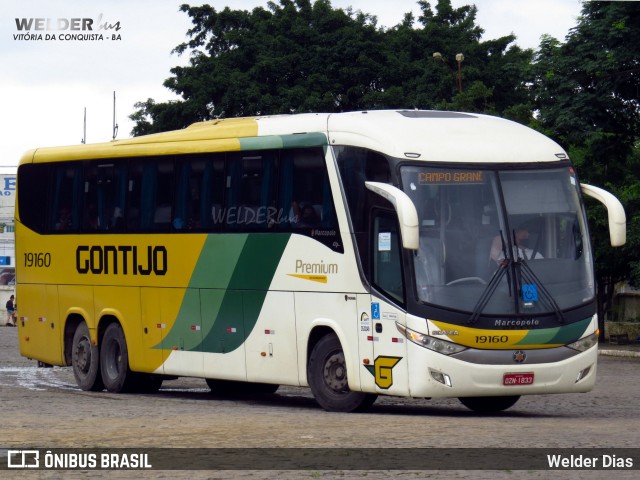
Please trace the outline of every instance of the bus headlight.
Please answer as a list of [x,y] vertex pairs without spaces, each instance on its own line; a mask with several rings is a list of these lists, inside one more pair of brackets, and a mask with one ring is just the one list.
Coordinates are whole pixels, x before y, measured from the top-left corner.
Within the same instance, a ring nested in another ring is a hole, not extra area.
[[397,329],[410,341],[418,345],[438,353],[449,355],[461,352],[468,348],[445,340],[444,340],[416,332],[400,324],[396,323]]
[[583,352],[589,349],[598,344],[599,330],[595,330],[597,331],[592,334],[582,338],[577,341],[567,345],[567,347],[571,348],[578,351]]

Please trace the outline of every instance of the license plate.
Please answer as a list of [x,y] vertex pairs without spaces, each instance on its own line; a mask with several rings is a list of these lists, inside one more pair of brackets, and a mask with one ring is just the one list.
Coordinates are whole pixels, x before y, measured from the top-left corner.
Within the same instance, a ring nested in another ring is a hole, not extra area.
[[513,386],[532,385],[534,382],[534,373],[508,373],[503,375],[503,385],[508,386]]

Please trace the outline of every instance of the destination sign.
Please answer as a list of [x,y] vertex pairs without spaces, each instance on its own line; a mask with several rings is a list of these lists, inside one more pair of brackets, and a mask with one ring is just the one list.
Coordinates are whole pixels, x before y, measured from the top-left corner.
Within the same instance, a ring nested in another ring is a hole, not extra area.
[[467,171],[453,170],[451,171],[441,171],[423,172],[419,173],[419,183],[424,185],[445,184],[480,184],[484,183],[484,171]]

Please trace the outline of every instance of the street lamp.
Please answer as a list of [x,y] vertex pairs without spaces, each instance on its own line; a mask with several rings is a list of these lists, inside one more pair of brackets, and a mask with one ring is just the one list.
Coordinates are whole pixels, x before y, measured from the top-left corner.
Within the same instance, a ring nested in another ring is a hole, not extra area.
[[464,56],[462,53],[458,53],[455,57],[458,65],[457,80],[458,92],[462,92],[461,68],[461,64],[464,60]]
[[[456,79],[456,84],[458,92],[462,92],[461,68],[461,64],[464,60],[464,56],[462,53],[458,53],[455,57],[458,66],[457,70]],[[446,61],[440,52],[434,52],[431,57],[436,61],[440,61],[449,68],[449,69],[453,74],[453,70],[451,67]]]

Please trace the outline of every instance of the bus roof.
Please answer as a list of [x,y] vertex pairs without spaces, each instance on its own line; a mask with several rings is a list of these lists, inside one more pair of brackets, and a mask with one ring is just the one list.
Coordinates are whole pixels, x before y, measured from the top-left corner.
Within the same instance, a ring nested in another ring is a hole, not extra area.
[[567,157],[566,152],[555,142],[532,129],[511,121],[487,115],[455,112],[414,110],[380,110],[340,113],[315,113],[224,119],[196,123],[185,129],[95,144],[44,148],[29,151],[22,158],[21,163],[159,155],[168,154],[237,151],[328,144],[357,146],[372,149],[394,157],[430,161],[470,163],[480,162],[493,163],[526,163],[555,161]]

